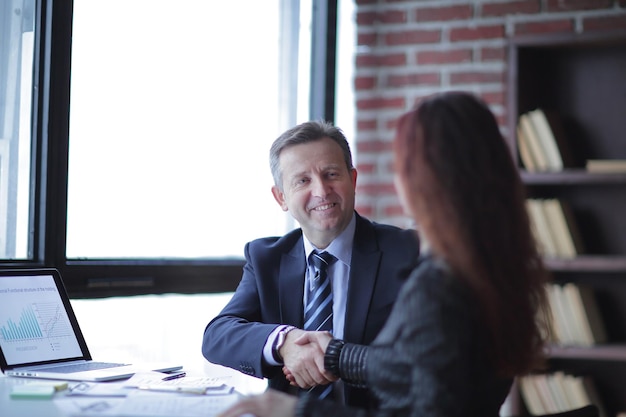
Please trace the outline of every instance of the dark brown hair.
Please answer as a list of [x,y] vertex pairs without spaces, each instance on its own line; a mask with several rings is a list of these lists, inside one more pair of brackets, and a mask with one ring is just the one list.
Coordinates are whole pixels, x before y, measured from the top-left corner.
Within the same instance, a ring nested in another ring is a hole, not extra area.
[[408,208],[430,244],[434,254],[444,259],[461,279],[465,280],[476,295],[492,338],[494,364],[501,375],[508,376],[525,373],[533,368],[541,357],[544,331],[537,317],[546,311],[545,284],[547,277],[531,231],[525,205],[525,190],[506,144],[500,133],[496,120],[486,104],[471,94],[460,92],[448,92],[425,99],[416,109],[399,118],[394,146],[395,168],[405,195]]

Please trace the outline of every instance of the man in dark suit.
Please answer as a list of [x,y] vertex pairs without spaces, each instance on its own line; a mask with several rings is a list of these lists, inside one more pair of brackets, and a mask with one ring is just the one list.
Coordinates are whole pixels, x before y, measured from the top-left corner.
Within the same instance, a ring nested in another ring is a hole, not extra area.
[[[288,130],[275,141],[270,152],[270,163],[275,184],[272,188],[273,196],[284,211],[289,211],[301,227],[281,237],[262,238],[248,243],[245,248],[245,265],[242,279],[232,298],[219,315],[210,322],[205,330],[202,348],[205,359],[260,378],[268,378],[270,387],[284,391],[291,389],[284,372],[298,376],[297,381],[309,381],[306,387],[331,383],[332,379],[318,371],[323,352],[316,351],[313,345],[303,345],[295,342],[304,333],[304,308],[308,295],[307,290],[315,271],[309,256],[322,250],[334,255],[328,270],[332,291],[332,334],[349,342],[367,344],[373,340],[387,319],[404,277],[403,272],[417,260],[419,245],[414,231],[375,223],[360,216],[354,209],[357,171],[353,166],[349,146],[341,130],[323,122],[307,122]],[[356,406],[367,407],[375,403],[366,390],[342,385],[334,383],[334,397],[337,401]]]

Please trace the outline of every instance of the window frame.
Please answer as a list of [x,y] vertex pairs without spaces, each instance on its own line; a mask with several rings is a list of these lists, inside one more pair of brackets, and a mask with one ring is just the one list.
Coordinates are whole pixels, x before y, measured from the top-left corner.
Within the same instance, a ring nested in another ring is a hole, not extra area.
[[[66,258],[67,202],[71,53],[73,1],[63,0],[32,0],[36,6],[36,17],[32,123],[33,140],[32,163],[33,174],[32,195],[32,260],[0,260],[1,267],[54,267],[60,271],[71,298],[88,298],[148,294],[179,293],[213,293],[234,291],[241,278],[244,261],[228,259],[202,259],[180,260],[156,259],[104,259],[75,260]],[[313,22],[311,72],[317,76],[312,80],[311,119],[322,118],[334,122],[335,65],[337,18],[337,0],[315,0],[313,7]]]

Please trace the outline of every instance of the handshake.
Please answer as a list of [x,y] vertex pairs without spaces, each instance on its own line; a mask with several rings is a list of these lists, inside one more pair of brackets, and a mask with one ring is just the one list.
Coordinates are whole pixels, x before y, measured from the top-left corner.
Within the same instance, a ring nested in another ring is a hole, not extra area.
[[287,334],[284,344],[280,347],[280,353],[284,361],[283,372],[292,386],[296,386],[303,389],[307,389],[319,385],[324,385],[336,381],[337,377],[325,370],[324,363],[324,355],[327,347],[330,341],[333,337],[328,331],[307,331],[295,328]]

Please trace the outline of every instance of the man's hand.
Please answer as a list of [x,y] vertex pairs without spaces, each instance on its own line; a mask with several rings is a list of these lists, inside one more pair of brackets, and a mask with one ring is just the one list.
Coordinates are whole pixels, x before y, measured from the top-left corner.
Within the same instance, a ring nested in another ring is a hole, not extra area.
[[328,332],[324,331],[306,331],[293,342],[298,345],[317,344],[323,353],[325,352],[329,343],[333,339],[332,335]]
[[288,379],[292,384],[304,389],[307,389],[317,385],[324,385],[337,380],[334,376],[326,372],[324,368],[324,357],[325,349],[332,336],[327,332],[311,332],[298,329],[295,329],[286,335],[285,342],[281,348],[280,353],[284,361],[284,366],[283,371]]

